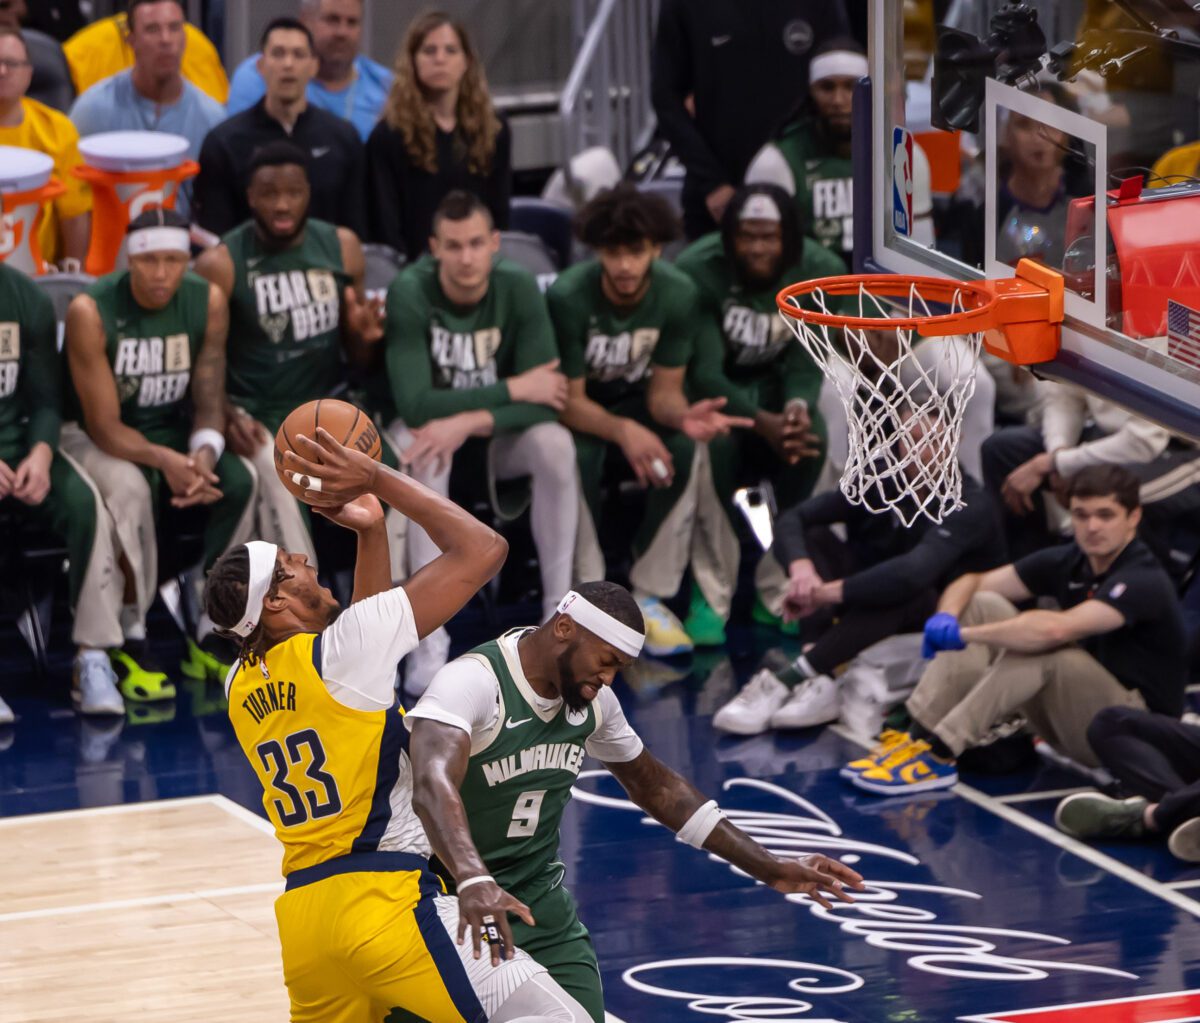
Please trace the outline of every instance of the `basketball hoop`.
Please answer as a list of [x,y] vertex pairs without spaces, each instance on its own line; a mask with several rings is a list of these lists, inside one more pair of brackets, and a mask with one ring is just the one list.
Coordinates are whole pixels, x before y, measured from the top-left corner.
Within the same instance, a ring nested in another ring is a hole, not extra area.
[[[1017,366],[1052,361],[1059,349],[1059,325],[1063,318],[1063,276],[1029,260],[1020,261],[1014,279],[970,281],[899,275],[854,275],[816,279],[784,288],[776,298],[781,315],[842,400],[849,427],[849,453],[839,486],[848,499],[874,513],[892,511],[908,526],[922,514],[936,523],[961,506],[962,475],[957,456],[965,410],[975,388],[976,370],[981,347]],[[934,360],[918,357],[915,344],[922,337],[947,338]]]

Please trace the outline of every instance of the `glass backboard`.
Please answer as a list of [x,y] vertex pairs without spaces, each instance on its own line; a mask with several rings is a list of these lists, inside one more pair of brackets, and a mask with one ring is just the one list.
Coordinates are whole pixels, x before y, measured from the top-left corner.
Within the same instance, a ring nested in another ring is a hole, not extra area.
[[[1018,258],[1031,258],[1065,274],[1067,290],[1062,350],[1056,362],[1037,367],[1039,374],[1080,384],[1180,433],[1200,438],[1200,12],[1187,0],[1041,0],[1024,4],[992,0],[871,0],[870,81],[855,104],[857,269],[971,278],[1011,276]],[[920,147],[919,159],[905,156],[907,146]]]

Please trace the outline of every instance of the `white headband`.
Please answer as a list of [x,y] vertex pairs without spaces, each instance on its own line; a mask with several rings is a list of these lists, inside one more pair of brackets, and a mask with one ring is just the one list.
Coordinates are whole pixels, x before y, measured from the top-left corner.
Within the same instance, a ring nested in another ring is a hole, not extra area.
[[775,201],[769,196],[763,193],[756,193],[748,197],[739,214],[739,221],[752,220],[759,220],[775,222],[781,222],[781,213]]
[[644,635],[620,622],[588,601],[573,589],[564,596],[557,608],[558,613],[568,615],[578,624],[627,655],[636,658],[640,655],[644,641]]
[[823,53],[811,60],[809,67],[809,78],[810,84],[827,77],[851,77],[857,80],[867,76],[869,72],[867,58],[858,52],[844,50],[836,50]]
[[249,636],[256,628],[262,613],[264,601],[273,580],[277,557],[278,548],[275,544],[263,541],[251,541],[244,544],[249,554],[249,576],[247,590],[246,606],[242,619],[227,630],[243,638]]
[[156,226],[137,229],[127,235],[127,250],[130,257],[156,251],[177,251],[190,255],[190,239],[188,231],[181,227]]

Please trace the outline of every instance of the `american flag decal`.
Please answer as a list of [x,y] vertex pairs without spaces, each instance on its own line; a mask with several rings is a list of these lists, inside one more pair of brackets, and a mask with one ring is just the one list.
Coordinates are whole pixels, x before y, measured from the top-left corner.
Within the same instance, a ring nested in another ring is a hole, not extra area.
[[1167,306],[1168,353],[1170,357],[1193,367],[1200,368],[1200,313],[1174,300],[1169,300]]

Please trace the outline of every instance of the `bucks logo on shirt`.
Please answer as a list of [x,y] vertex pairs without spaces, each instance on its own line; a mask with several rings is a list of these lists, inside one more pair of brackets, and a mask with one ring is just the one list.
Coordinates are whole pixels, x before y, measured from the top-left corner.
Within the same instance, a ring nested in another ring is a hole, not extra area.
[[127,270],[102,277],[86,291],[96,303],[105,331],[107,356],[115,379],[122,423],[141,432],[154,442],[172,443],[179,431],[190,427],[191,413],[188,400],[192,369],[207,329],[209,282],[187,271],[177,291],[165,308],[149,311],[135,302]]
[[776,311],[759,311],[749,304],[742,304],[741,286],[736,287],[724,304],[722,316],[722,331],[732,362],[738,366],[757,366],[774,361],[783,350],[792,336],[790,331]]
[[452,324],[442,323],[435,309],[429,330],[430,352],[434,368],[434,386],[459,390],[488,386],[498,381],[498,372],[495,358],[504,337],[500,327],[485,327],[473,330],[455,330]]
[[535,880],[554,885],[561,881],[562,865],[555,863],[562,813],[584,761],[586,741],[599,726],[596,704],[577,711],[560,704],[548,720],[534,703],[527,682],[517,683],[508,657],[518,657],[515,642],[506,650],[501,641],[490,641],[467,654],[483,662],[499,682],[498,717],[486,746],[472,752],[461,789],[474,843],[498,884],[510,891]]
[[15,394],[19,377],[20,361],[20,324],[15,322],[0,322],[0,399],[9,398]]
[[775,143],[791,170],[794,183],[796,201],[806,231],[832,251],[848,255],[853,249],[853,166],[851,160],[831,151],[816,122],[804,119],[789,126]]
[[344,377],[340,323],[342,294],[350,279],[343,269],[341,249],[336,227],[321,220],[308,220],[300,243],[283,251],[264,248],[251,221],[240,226],[223,238],[234,265],[234,286],[230,301],[230,341],[227,354],[227,387],[230,397],[273,431],[292,408],[301,403],[328,395]]

